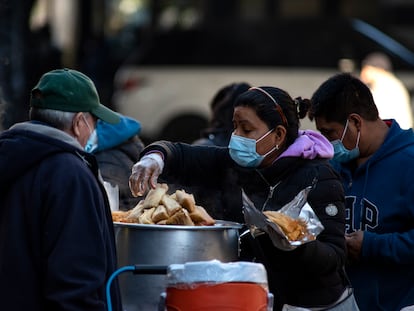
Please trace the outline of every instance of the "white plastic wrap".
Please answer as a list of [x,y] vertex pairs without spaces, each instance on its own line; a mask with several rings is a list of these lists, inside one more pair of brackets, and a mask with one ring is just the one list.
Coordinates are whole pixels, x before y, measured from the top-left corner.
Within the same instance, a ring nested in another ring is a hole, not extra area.
[[119,189],[118,185],[112,186],[110,182],[104,181],[104,185],[108,198],[110,206],[111,211],[118,211],[119,209]]
[[223,283],[236,282],[256,283],[263,287],[268,292],[268,284],[266,271],[263,265],[259,263],[245,262],[239,262],[223,263],[217,260],[208,261],[188,262],[184,264],[172,264],[168,267],[167,274],[167,286],[179,288],[191,289],[208,284],[214,285]]

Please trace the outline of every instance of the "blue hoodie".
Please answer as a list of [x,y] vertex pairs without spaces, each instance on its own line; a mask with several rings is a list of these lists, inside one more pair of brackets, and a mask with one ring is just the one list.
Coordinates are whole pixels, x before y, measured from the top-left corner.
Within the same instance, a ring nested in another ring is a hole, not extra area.
[[126,116],[120,115],[120,122],[114,124],[110,124],[99,119],[98,119],[95,130],[96,136],[88,141],[87,146],[84,147],[87,152],[94,153],[110,149],[121,144],[125,142],[132,137],[139,134],[141,129],[141,124],[136,120],[132,118]]
[[106,150],[118,145],[132,137],[139,134],[141,129],[141,124],[134,119],[126,116],[120,116],[120,122],[116,124],[110,124],[103,121],[99,119],[97,125],[98,147],[96,151]]
[[141,129],[140,123],[136,120],[126,116],[120,115],[120,122],[116,124],[110,124],[98,119],[95,131],[94,130],[96,140],[88,140],[92,143],[87,151],[93,153],[96,157],[101,174],[104,180],[114,186],[118,186],[119,192],[119,209],[126,210],[133,208],[141,198],[132,196],[128,182],[132,167],[139,159],[139,154],[144,146],[138,135]]
[[361,311],[370,310],[395,311],[414,303],[414,165],[414,134],[412,130],[402,130],[396,121],[392,120],[389,131],[382,146],[362,165],[353,172],[349,169],[349,165],[341,165],[337,168],[343,179],[346,197],[347,225],[347,233],[363,229],[364,233],[360,262],[349,264],[347,270],[351,281],[355,289],[355,295]]

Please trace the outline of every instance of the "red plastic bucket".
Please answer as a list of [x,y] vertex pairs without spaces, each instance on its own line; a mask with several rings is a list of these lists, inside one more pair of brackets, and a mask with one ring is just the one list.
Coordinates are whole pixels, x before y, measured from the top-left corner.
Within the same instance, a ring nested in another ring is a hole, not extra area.
[[273,296],[268,292],[267,285],[267,276],[263,265],[249,262],[244,262],[222,263],[216,260],[204,262],[192,262],[181,265],[169,265],[167,273],[167,286],[165,298],[165,309],[168,311],[205,311],[209,310],[213,311],[263,311],[272,310],[273,300]]

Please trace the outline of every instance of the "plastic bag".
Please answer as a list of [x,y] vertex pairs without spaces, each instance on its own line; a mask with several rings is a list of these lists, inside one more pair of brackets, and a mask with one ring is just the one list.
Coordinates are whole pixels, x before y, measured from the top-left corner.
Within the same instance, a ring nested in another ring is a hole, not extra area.
[[106,181],[103,182],[107,194],[110,206],[111,211],[118,211],[119,209],[119,189],[118,185],[112,186],[112,184]]
[[243,207],[243,211],[246,223],[249,227],[250,232],[253,237],[266,233],[268,234],[274,246],[282,250],[293,250],[298,246],[314,240],[318,234],[325,229],[319,219],[307,201],[308,194],[313,186],[309,186],[298,193],[295,198],[284,206],[278,211],[287,215],[295,219],[300,219],[306,223],[308,233],[299,240],[295,241],[290,241],[281,228],[275,223],[269,220],[261,211],[256,208],[254,204],[245,193],[246,192],[242,191]]

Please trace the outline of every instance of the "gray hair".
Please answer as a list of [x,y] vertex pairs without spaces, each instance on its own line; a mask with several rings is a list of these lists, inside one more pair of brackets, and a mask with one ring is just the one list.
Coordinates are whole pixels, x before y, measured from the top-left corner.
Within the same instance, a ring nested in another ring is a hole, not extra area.
[[58,129],[62,130],[66,130],[70,129],[72,125],[72,121],[77,112],[69,112],[49,109],[45,109],[33,107],[31,107],[29,112],[29,116],[30,120],[38,121],[46,123]]

